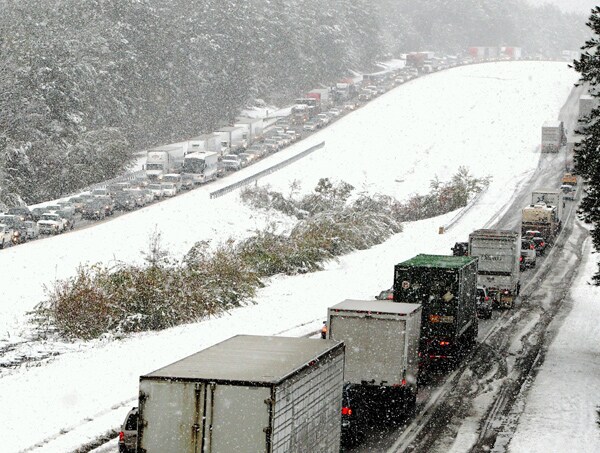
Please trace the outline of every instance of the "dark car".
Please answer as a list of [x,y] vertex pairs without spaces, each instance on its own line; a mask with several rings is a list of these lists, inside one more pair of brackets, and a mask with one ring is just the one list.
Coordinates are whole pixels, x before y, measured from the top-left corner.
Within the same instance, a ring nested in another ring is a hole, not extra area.
[[86,202],[82,210],[82,218],[86,219],[97,220],[105,219],[106,215],[105,204],[100,200],[91,200]]
[[19,215],[2,214],[0,217],[0,223],[6,225],[10,229],[14,231],[18,231],[21,236],[25,238],[27,233],[27,229],[23,221]]
[[103,204],[106,216],[109,216],[113,214],[115,206],[115,204],[113,200],[110,196],[98,196],[97,195],[96,200],[101,202]]
[[31,210],[32,218],[33,221],[36,222],[41,219],[41,215],[47,211],[45,207],[36,207]]
[[393,288],[389,288],[391,289],[384,290],[379,293],[375,298],[377,300],[393,300]]
[[135,453],[136,449],[137,439],[138,411],[138,407],[133,407],[126,416],[119,433],[119,439],[118,443],[119,449],[119,453]]
[[455,256],[467,256],[468,254],[468,242],[456,242],[454,246],[451,249],[454,257]]
[[493,301],[489,296],[486,287],[482,286],[477,286],[477,314],[478,318],[486,319],[490,319],[492,316],[492,305]]
[[354,388],[352,384],[346,383],[343,388],[342,398],[341,431],[341,444],[344,446],[351,446],[360,442],[364,436],[364,428],[366,420],[360,418],[361,414],[360,408],[355,403],[356,398],[354,394]]
[[135,209],[139,203],[138,203],[137,199],[136,194],[126,191],[119,191],[114,194],[114,200],[116,209],[128,211]]
[[547,244],[543,237],[533,237],[532,240],[535,245],[536,252],[540,255],[544,255]]
[[526,270],[524,269],[535,267],[537,258],[536,246],[533,240],[525,238],[523,238],[521,242],[521,257],[520,262],[521,270]]
[[22,221],[29,220],[33,220],[33,217],[31,211],[26,207],[12,207],[7,210],[7,214],[10,215],[15,215],[19,217]]

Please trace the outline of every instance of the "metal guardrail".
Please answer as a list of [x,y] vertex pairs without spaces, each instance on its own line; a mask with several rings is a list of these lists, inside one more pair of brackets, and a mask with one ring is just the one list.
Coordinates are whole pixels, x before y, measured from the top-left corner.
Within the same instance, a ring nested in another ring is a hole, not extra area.
[[324,141],[303,151],[298,154],[275,165],[246,178],[210,193],[210,198],[212,199],[220,197],[232,191],[249,184],[259,179],[260,178],[273,173],[308,155],[321,148],[325,145]]
[[464,207],[446,224],[440,228],[440,233],[444,233],[450,229],[477,203],[483,194],[487,192],[489,185],[481,191]]

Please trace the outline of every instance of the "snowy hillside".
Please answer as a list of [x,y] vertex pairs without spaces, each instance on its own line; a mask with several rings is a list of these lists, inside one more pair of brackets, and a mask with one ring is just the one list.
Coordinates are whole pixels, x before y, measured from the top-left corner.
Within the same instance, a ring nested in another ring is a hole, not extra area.
[[[141,334],[121,341],[81,343],[66,345],[31,343],[22,348],[69,351],[38,367],[20,367],[1,379],[0,404],[11,416],[0,429],[8,443],[7,451],[25,450],[44,440],[43,451],[65,451],[117,425],[137,394],[138,376],[237,333],[272,334],[299,334],[317,329],[327,307],[347,297],[369,298],[391,284],[393,264],[420,252],[448,253],[451,245],[487,221],[510,200],[517,186],[531,174],[539,158],[540,124],[556,117],[577,76],[563,63],[531,62],[510,62],[463,67],[418,79],[387,93],[365,107],[285,151],[289,155],[324,140],[326,147],[263,181],[287,192],[291,181],[300,180],[305,191],[311,189],[319,177],[342,178],[359,188],[404,198],[414,192],[427,190],[431,178],[451,176],[460,165],[468,166],[474,176],[493,176],[492,185],[475,207],[445,236],[436,231],[454,214],[406,225],[405,231],[374,249],[355,253],[329,265],[324,272],[293,277],[276,277],[257,294],[256,303],[219,318],[158,333]],[[0,346],[9,345],[27,337],[27,314],[43,297],[43,286],[72,274],[80,262],[138,261],[151,233],[157,228],[175,257],[185,253],[197,240],[245,237],[269,222],[277,221],[284,229],[291,219],[251,210],[239,203],[236,192],[219,199],[209,200],[207,187],[95,226],[58,237],[26,244],[0,252],[0,269],[11,269],[0,277],[4,295],[0,301]],[[256,170],[249,168],[229,178],[242,178]],[[40,421],[34,432],[30,429],[32,420]],[[71,436],[58,433],[73,429]]]

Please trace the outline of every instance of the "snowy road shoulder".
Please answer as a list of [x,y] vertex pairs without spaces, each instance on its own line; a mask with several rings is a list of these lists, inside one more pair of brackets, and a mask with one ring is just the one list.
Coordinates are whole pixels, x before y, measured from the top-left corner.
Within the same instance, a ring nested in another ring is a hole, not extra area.
[[599,420],[600,396],[598,392],[600,386],[600,288],[589,285],[592,276],[597,270],[598,256],[592,253],[591,241],[588,237],[585,246],[584,260],[579,274],[570,292],[570,301],[572,308],[547,352],[546,357],[525,403],[525,407],[515,434],[509,446],[509,452],[587,452],[600,451],[600,429]]

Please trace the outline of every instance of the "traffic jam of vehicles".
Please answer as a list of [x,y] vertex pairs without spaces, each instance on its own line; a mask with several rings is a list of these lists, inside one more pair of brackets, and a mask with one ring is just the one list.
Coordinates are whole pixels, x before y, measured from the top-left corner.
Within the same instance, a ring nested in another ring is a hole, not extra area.
[[[532,191],[530,204],[522,209],[519,230],[479,229],[469,234],[467,241],[454,244],[451,255],[420,254],[397,264],[391,272],[393,287],[383,291],[373,300],[346,299],[328,308],[320,339],[252,336],[236,336],[141,377],[139,383],[139,403],[126,416],[119,435],[120,451],[235,451],[242,445],[249,451],[336,451],[353,448],[363,442],[371,426],[403,424],[415,416],[420,386],[433,376],[442,376],[466,360],[478,343],[479,319],[490,319],[494,310],[511,310],[519,296],[522,272],[536,265],[536,259],[554,244],[566,214],[565,189],[543,189]],[[561,180],[576,194],[577,178],[567,172]],[[240,356],[250,366],[237,366]],[[183,435],[191,429],[195,436]]]
[[[420,254],[395,265],[389,272],[394,285],[371,300],[346,299],[328,308],[320,339],[238,335],[139,377],[139,399],[121,425],[118,443],[120,452],[217,451],[259,451],[272,452],[305,451],[333,452],[361,442],[370,424],[404,421],[415,414],[420,384],[433,374],[442,374],[463,361],[477,344],[480,319],[491,319],[494,309],[513,309],[521,287],[521,273],[536,266],[537,258],[553,245],[564,220],[566,202],[577,199],[577,176],[566,172],[559,188],[533,190],[530,204],[522,209],[521,230],[478,229],[453,247],[451,255]],[[9,208],[0,218],[0,248],[15,245],[43,236],[60,234],[74,229],[80,221],[101,221],[117,212],[131,211],[212,181],[243,168],[320,129],[390,89],[417,76],[473,60],[445,60],[436,65],[426,53],[417,54],[411,66],[387,73],[363,77],[363,84],[347,78],[328,89],[315,89],[295,101],[289,115],[268,124],[265,119],[240,118],[232,125],[178,144],[160,146],[147,151],[144,177],[108,184],[40,208]],[[562,122],[542,126],[542,152],[557,152],[565,144]]]
[[[288,115],[275,118],[253,118],[239,117],[229,126],[221,127],[216,131],[195,137],[183,142],[155,147],[146,151],[146,162],[143,175],[116,177],[117,181],[47,204],[29,208],[25,206],[8,209],[0,205],[0,249],[43,237],[61,234],[96,221],[102,221],[116,213],[128,212],[210,182],[246,167],[329,125],[341,117],[395,87],[422,75],[461,65],[493,60],[469,49],[470,57],[460,58],[453,56],[438,57],[432,52],[415,52],[407,55],[405,67],[373,74],[364,74],[361,79],[345,78],[331,87],[314,89],[294,101]],[[509,58],[520,58],[520,49],[508,48],[519,51]],[[495,59],[509,59],[508,52],[502,58],[497,54]]]
[[[156,147],[146,151],[146,162],[142,176],[116,178],[119,182],[108,184],[41,206],[31,207],[0,208],[3,213],[0,219],[0,249],[46,236],[61,234],[91,222],[104,220],[117,212],[128,212],[210,182],[246,167],[296,142],[311,133],[329,125],[341,116],[365,103],[359,99],[360,82],[350,79],[345,79],[334,87],[326,89],[315,89],[295,101],[289,115],[276,118],[239,118],[230,126],[223,127],[215,132],[194,137],[184,142]],[[365,76],[371,89],[375,79],[379,83],[377,90],[373,89],[371,98],[421,74],[414,68],[406,68],[394,72]]]

